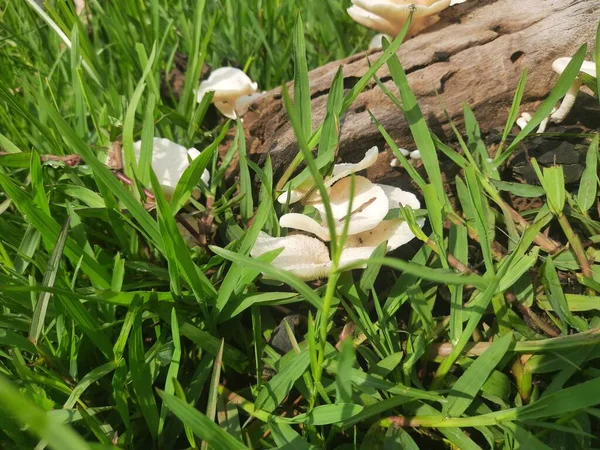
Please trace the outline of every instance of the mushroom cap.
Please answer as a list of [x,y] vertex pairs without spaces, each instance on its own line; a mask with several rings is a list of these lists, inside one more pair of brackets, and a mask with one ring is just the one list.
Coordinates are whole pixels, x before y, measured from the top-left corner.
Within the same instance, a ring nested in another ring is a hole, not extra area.
[[[153,140],[152,167],[160,183],[166,197],[170,198],[173,194],[176,186],[184,171],[189,165],[188,157],[192,160],[199,156],[200,152],[194,148],[187,149],[183,146],[164,138],[155,137]],[[133,146],[136,161],[139,161],[141,150],[141,141],[136,141]],[[201,178],[207,184],[210,178],[209,172],[205,170]]]
[[311,280],[325,277],[329,273],[331,266],[331,262],[328,250],[324,243],[313,237],[300,234],[296,234],[278,238],[270,236],[264,232],[260,232],[250,253],[251,257],[258,257],[266,253],[282,247],[283,251],[272,261],[273,265],[296,275],[305,280]]
[[413,0],[409,1],[399,0],[352,0],[352,4],[360,8],[394,23],[400,22],[404,23],[407,19],[411,11],[414,10],[413,19],[435,15],[450,6],[450,0]]
[[407,20],[411,11],[414,10],[413,17],[407,37],[413,36],[436,23],[439,19],[438,13],[450,6],[450,0],[352,0],[353,4],[347,11],[354,20],[362,25],[380,32],[395,36],[399,33]]
[[393,36],[396,36],[399,32],[402,26],[395,22],[393,22],[357,6],[353,5],[347,9],[348,14],[350,15],[352,19],[361,25],[379,32]]
[[412,193],[393,186],[382,184],[377,184],[384,192],[388,199],[388,209],[396,209],[402,206],[409,206],[413,209],[419,209],[421,205],[417,197]]
[[334,165],[331,178],[326,181],[326,186],[331,186],[339,180],[352,174],[368,168],[375,164],[379,155],[377,146],[374,146],[365,152],[365,157],[357,163],[342,163]]
[[[570,57],[562,57],[555,60],[552,65],[552,69],[558,74],[562,74],[566,67],[570,62],[572,58]],[[597,77],[597,72],[595,62],[591,61],[584,61],[580,69],[581,72],[584,72],[594,77]]]
[[236,98],[243,95],[249,95],[255,93],[258,87],[257,83],[252,81],[242,70],[230,67],[223,67],[212,71],[208,78],[200,83],[198,90],[198,98],[200,102],[203,95],[210,91],[216,92],[212,100],[227,100],[231,98]]
[[[258,87],[257,83],[252,81],[242,70],[230,67],[223,67],[213,71],[206,80],[202,81],[196,93],[198,102],[201,102],[205,94],[209,92],[214,91],[213,102],[222,114],[231,119],[236,119],[238,114],[242,114],[246,112],[248,107],[255,98],[253,95],[256,93]],[[250,99],[240,100],[245,97],[251,97]]]
[[[325,186],[329,187],[339,180],[349,175],[366,169],[371,166],[377,161],[378,155],[378,147],[374,146],[365,152],[365,155],[362,160],[356,163],[343,163],[334,165],[331,177],[324,182]],[[294,190],[290,191],[290,195],[289,203],[292,204],[302,199],[315,186],[313,178],[309,178]],[[314,202],[321,202],[320,192],[316,191],[310,196],[310,205]],[[280,204],[285,204],[288,199],[288,192],[286,191],[279,195],[278,200]]]
[[[346,258],[351,256],[355,259],[365,259],[369,257],[378,245],[387,240],[387,251],[392,251],[412,240],[415,236],[406,221],[402,219],[392,219],[390,220],[383,220],[374,228],[354,235],[348,236],[345,247],[350,248],[359,249],[347,254]],[[379,184],[378,186],[384,191],[388,199],[388,205],[389,209],[395,209],[401,206],[408,206],[414,209],[420,209],[420,203],[415,195],[396,187]],[[426,219],[421,218],[416,221],[421,228],[424,224]],[[341,255],[344,260],[344,256],[345,248]],[[360,255],[356,252],[361,251]]]
[[390,41],[392,40],[391,36],[381,33],[377,33],[370,41],[368,47],[369,50],[379,48],[383,47],[382,46],[382,42],[384,37]]
[[[362,176],[355,176],[354,181],[354,196],[350,198],[352,178],[345,178],[335,184],[331,189],[329,197],[333,217],[336,227],[336,235],[341,235],[344,227],[345,218],[348,214],[350,204],[352,200],[351,211],[348,227],[348,235],[356,234],[376,227],[388,213],[389,207],[389,201],[383,189]],[[292,213],[283,215],[280,219],[280,226],[304,231],[314,234],[320,238],[327,241],[331,239],[326,219],[325,205],[321,203],[316,203],[312,205],[319,211],[321,218],[321,223],[304,214]]]

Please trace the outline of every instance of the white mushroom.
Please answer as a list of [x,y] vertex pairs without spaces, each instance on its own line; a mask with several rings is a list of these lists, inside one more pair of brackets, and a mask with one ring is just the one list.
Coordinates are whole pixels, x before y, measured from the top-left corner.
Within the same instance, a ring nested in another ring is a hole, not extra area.
[[[401,30],[408,18],[411,10],[415,10],[409,31],[409,36],[413,36],[428,27],[436,23],[439,19],[438,13],[439,13],[454,3],[450,0],[352,0],[353,5],[347,10],[348,14],[357,22],[364,26],[395,37]],[[458,3],[461,0],[453,2]]]
[[383,40],[384,36],[390,43],[393,38],[391,36],[381,33],[377,33],[370,41],[368,47],[369,50],[374,49],[381,48]]
[[[311,280],[327,277],[330,272],[332,264],[327,248],[324,243],[313,237],[300,234],[294,234],[286,237],[274,238],[261,231],[250,253],[252,257],[258,257],[267,252],[280,248],[284,249],[272,262],[273,266],[291,272],[305,280]],[[415,236],[406,222],[402,219],[381,220],[374,228],[355,234],[349,235],[341,252],[338,269],[342,270],[357,261],[368,259],[381,242],[387,241],[386,251],[391,251],[411,241]],[[413,194],[391,186],[378,185],[387,193],[390,206],[396,208],[401,204],[416,209],[420,208],[420,203]],[[422,227],[425,219],[418,219],[417,224]]]
[[[337,239],[343,231],[345,222],[348,221],[348,235],[340,256],[338,269],[342,270],[359,260],[368,259],[379,244],[387,240],[387,251],[391,251],[408,242],[415,237],[407,223],[402,219],[384,220],[389,211],[405,205],[417,210],[421,205],[415,195],[395,187],[371,183],[366,177],[354,176],[354,192],[351,210],[348,216],[352,178],[348,177],[357,168],[362,167],[365,160],[369,161],[371,149],[360,163],[352,165],[338,165],[333,179],[339,179],[331,187],[329,196]],[[301,234],[295,234],[281,238],[274,238],[261,232],[251,252],[251,257],[257,257],[275,248],[283,248],[283,252],[277,256],[273,262],[275,266],[293,273],[306,280],[310,280],[328,276],[332,265],[326,245],[318,239]],[[327,226],[325,208],[322,202],[312,199],[311,205],[319,212],[320,222],[304,214],[294,213],[283,215],[280,219],[281,227],[304,231],[315,235],[324,241],[329,241],[331,237]],[[419,226],[423,226],[425,219],[418,219]]]
[[261,231],[250,253],[251,256],[255,258],[279,248],[283,248],[283,251],[271,262],[274,266],[290,272],[306,280],[316,279],[325,277],[329,273],[331,266],[331,261],[327,247],[324,243],[313,237],[300,234],[290,235],[286,237],[272,237]]
[[[566,117],[572,108],[582,84],[582,80],[578,76],[574,81],[565,96],[559,108],[550,116],[550,120],[554,123],[561,123]],[[569,57],[557,58],[552,65],[552,69],[559,75],[563,72],[571,60]],[[584,72],[594,77],[597,76],[595,63],[591,61],[584,61],[580,69],[581,72]]]
[[[378,155],[378,149],[375,145],[367,151],[363,159],[357,163],[344,163],[334,165],[331,177],[324,181],[325,186],[329,188],[337,181],[349,175],[366,169],[371,166],[377,161]],[[289,203],[292,204],[302,199],[309,191],[313,191],[308,199],[305,199],[308,204],[314,201],[320,201],[320,197],[319,193],[315,188],[315,184],[313,179],[309,178],[295,189],[289,192]],[[288,201],[288,193],[287,191],[278,196],[279,203],[284,204]]]
[[[201,154],[196,148],[187,149],[183,146],[173,142],[167,139],[154,137],[153,142],[152,167],[160,183],[165,196],[169,198],[173,195],[176,186],[184,171],[189,165],[189,160],[193,160]],[[139,162],[141,150],[141,141],[136,141],[133,146],[136,159]],[[208,183],[210,177],[209,173],[206,169],[201,178],[204,183]]]
[[213,91],[214,95],[212,101],[220,112],[227,117],[231,119],[235,119],[245,113],[251,103],[259,94],[257,94],[257,83],[252,81],[244,72],[239,69],[228,67],[223,67],[213,71],[207,79],[201,82],[197,92],[197,101],[200,102],[206,93]]
[[419,150],[418,149],[413,151],[409,155],[411,159],[415,160],[419,160],[421,159],[421,155]]
[[[373,228],[379,224],[387,214],[389,209],[387,196],[381,187],[360,176],[354,176],[354,196],[350,199],[350,192],[352,180],[350,177],[344,178],[333,186],[329,194],[332,215],[336,225],[336,234],[341,234],[348,211],[350,200],[352,200],[352,211],[349,221],[348,235],[356,234]],[[309,232],[326,241],[331,239],[326,219],[325,207],[323,203],[315,203],[311,205],[320,213],[321,219],[320,223],[305,214],[291,213],[283,215],[280,219],[280,226]]]
[[[527,112],[523,112],[520,116],[516,121],[516,125],[522,130],[528,125],[532,118],[531,114]],[[543,119],[540,123],[538,128],[537,133],[544,133],[549,122],[550,116]],[[552,108],[551,115],[558,109]]]
[[524,111],[516,121],[516,124],[521,130],[525,128],[528,124],[532,117],[530,113],[525,112]]
[[[404,156],[409,158],[413,160],[419,160],[421,159],[421,155],[419,150],[418,149],[411,151],[401,148],[399,148],[400,153]],[[390,167],[400,167],[402,166],[400,162],[397,158],[394,157],[390,162]]]
[[85,0],[73,0],[73,1],[75,8],[76,15],[80,15],[84,10],[86,5]]

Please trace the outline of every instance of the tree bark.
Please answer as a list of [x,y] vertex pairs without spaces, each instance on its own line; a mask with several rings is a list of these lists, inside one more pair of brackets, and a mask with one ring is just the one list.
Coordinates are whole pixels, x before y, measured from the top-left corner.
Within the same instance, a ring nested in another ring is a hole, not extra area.
[[[600,16],[600,0],[469,0],[445,11],[440,22],[423,33],[403,43],[397,54],[408,76],[409,82],[430,128],[445,141],[453,141],[444,109],[460,128],[464,103],[468,104],[473,110],[484,132],[503,129],[520,76],[526,68],[529,75],[520,111],[534,112],[553,87],[557,77],[550,67],[557,57],[573,55],[582,44],[588,43],[588,57],[593,50],[596,29]],[[371,122],[368,111],[372,112],[400,146],[412,150],[415,146],[404,116],[374,83],[370,82],[341,120],[341,136],[339,154],[344,161],[356,161],[374,144],[384,149],[384,140]],[[276,174],[280,175],[298,150],[292,128],[282,103],[280,88],[265,94],[245,122],[246,130],[251,139],[251,153],[271,154]],[[377,50],[360,53],[340,61],[333,62],[310,72],[313,124],[315,129],[324,119],[328,91],[338,67],[343,66],[344,88],[350,89],[368,69],[368,60],[375,61],[382,52]],[[392,92],[399,94],[385,65],[377,75]],[[600,126],[600,113],[588,111],[588,118]],[[382,158],[388,168],[389,156]],[[291,82],[287,87],[292,93]]]

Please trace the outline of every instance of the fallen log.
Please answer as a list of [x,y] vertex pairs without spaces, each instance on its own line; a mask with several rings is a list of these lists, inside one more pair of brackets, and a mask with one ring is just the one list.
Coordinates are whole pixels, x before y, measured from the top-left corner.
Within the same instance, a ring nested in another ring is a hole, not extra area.
[[[463,103],[469,104],[484,131],[503,129],[521,73],[527,68],[528,78],[521,110],[533,112],[550,91],[558,76],[550,69],[555,58],[573,55],[582,44],[588,43],[588,57],[592,53],[595,34],[600,15],[600,3],[596,0],[470,0],[445,11],[440,22],[423,33],[403,43],[397,53],[429,126],[439,137],[452,140],[444,109],[457,125],[461,126]],[[384,148],[384,140],[371,122],[368,111],[372,112],[399,145],[409,149],[416,148],[403,114],[372,81],[341,119],[342,127],[339,154],[344,161],[355,161],[363,156],[365,150],[374,145]],[[271,154],[276,175],[280,175],[298,151],[294,135],[281,99],[281,89],[274,89],[266,94],[254,107],[255,113],[246,122],[246,132],[251,137],[250,153]],[[372,62],[381,54],[381,50],[360,53],[313,70],[309,75],[312,102],[313,126],[318,126],[324,119],[327,94],[338,67],[343,66],[344,88],[350,89],[368,69],[368,59]],[[378,77],[394,94],[398,92],[385,65],[378,73]],[[600,127],[600,112],[596,109],[595,123]],[[291,82],[287,87],[292,93]]]

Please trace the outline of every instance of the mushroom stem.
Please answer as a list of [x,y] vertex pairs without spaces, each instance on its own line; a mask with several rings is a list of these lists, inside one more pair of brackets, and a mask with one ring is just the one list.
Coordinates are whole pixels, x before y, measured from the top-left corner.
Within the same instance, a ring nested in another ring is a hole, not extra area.
[[538,134],[543,133],[544,133],[547,127],[550,117],[548,116],[541,121],[537,131]]
[[550,116],[550,120],[554,123],[561,123],[566,117],[573,107],[580,88],[583,82],[577,77],[567,92],[559,108]]

